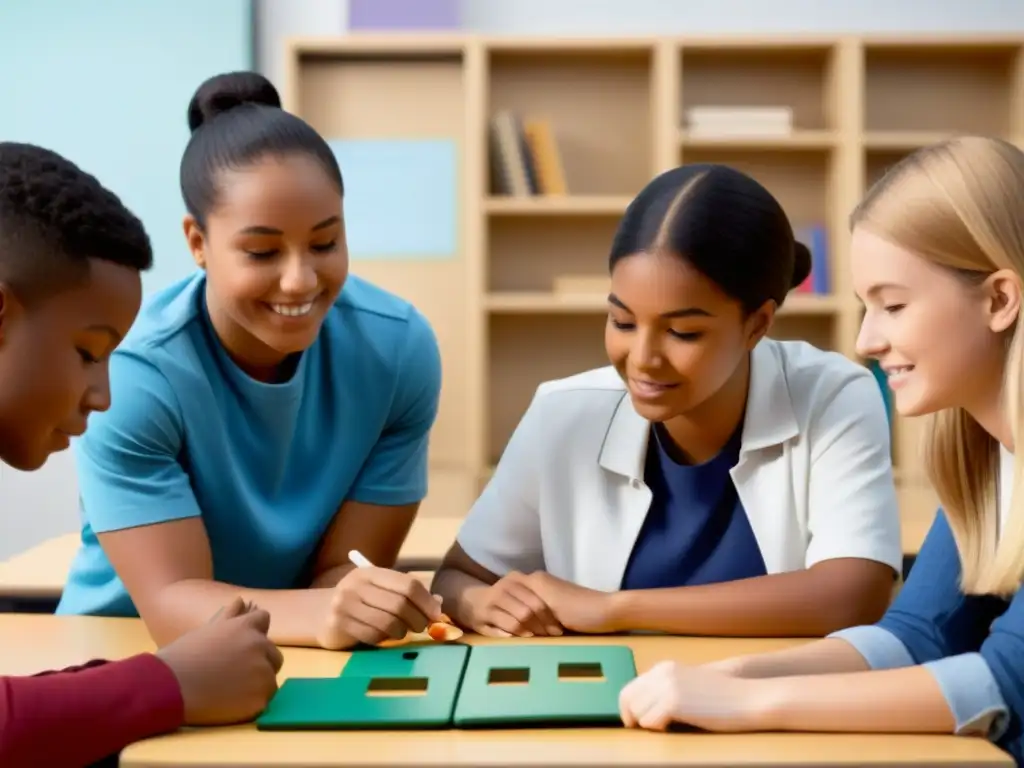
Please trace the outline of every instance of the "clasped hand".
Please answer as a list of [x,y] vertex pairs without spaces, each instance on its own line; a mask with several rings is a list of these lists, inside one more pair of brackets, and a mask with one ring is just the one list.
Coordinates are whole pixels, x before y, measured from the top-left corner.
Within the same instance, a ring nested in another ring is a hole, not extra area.
[[469,614],[471,629],[483,635],[495,637],[530,637],[559,636],[566,630],[583,633],[604,633],[617,631],[612,613],[613,595],[574,584],[541,571],[528,574],[512,571],[490,586],[481,589],[470,599]]
[[441,605],[439,599],[431,595],[421,581],[410,574],[379,567],[354,568],[343,577],[333,589],[323,626],[317,640],[323,648],[335,650],[351,646],[356,642],[374,645],[389,639],[403,639],[408,632],[420,633],[431,623],[441,617]]

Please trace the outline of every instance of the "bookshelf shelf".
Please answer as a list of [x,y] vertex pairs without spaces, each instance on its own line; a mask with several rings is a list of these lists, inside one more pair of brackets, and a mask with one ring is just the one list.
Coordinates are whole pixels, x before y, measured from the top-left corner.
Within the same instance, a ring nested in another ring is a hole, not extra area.
[[[351,270],[414,302],[434,326],[443,353],[445,385],[430,448],[431,491],[422,514],[459,515],[469,508],[540,382],[607,364],[604,343],[608,251],[619,220],[635,193],[656,173],[683,162],[728,163],[755,176],[779,198],[802,239],[815,251],[814,279],[789,295],[770,335],[803,340],[858,360],[855,345],[861,314],[850,282],[848,216],[868,186],[906,153],[954,134],[973,132],[1001,136],[1024,146],[1024,41],[1006,36],[844,36],[584,38],[570,39],[365,33],[290,42],[284,102],[330,139],[450,139],[456,148],[455,191],[458,215],[455,252],[444,258],[353,259]],[[893,456],[903,516],[914,531],[925,529],[934,509],[916,451],[919,423],[893,416]]]
[[837,146],[840,138],[836,132],[823,130],[797,130],[786,135],[774,136],[722,136],[695,135],[685,130],[681,132],[680,143],[683,149],[728,149],[772,151],[777,150],[783,151],[804,149],[811,150],[829,150]]
[[508,216],[512,217],[531,216],[621,216],[633,198],[629,196],[572,196],[538,195],[529,197],[498,196],[489,198],[484,202],[485,211],[492,216]]

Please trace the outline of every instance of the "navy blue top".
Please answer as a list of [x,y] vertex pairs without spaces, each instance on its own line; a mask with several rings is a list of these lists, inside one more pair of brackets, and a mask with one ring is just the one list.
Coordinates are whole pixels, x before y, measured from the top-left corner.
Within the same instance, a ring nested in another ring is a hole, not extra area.
[[681,464],[672,457],[670,439],[660,425],[653,427],[646,458],[645,481],[652,492],[652,502],[628,562],[621,585],[621,589],[647,589],[715,583],[766,575],[766,568],[755,537],[728,471],[737,464],[741,444],[742,424],[718,455],[701,465]]

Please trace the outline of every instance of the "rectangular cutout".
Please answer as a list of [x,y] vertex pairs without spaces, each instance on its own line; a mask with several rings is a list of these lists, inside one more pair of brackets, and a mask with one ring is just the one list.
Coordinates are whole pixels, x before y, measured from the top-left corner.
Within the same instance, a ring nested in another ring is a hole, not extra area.
[[488,672],[488,685],[525,685],[529,683],[530,671],[528,667],[520,667],[518,668],[493,668]]
[[604,682],[606,678],[603,673],[601,664],[597,662],[565,662],[559,664],[558,673],[560,681],[567,682]]
[[428,686],[428,678],[422,677],[378,677],[370,679],[367,689],[367,696],[378,697],[397,697],[420,696],[426,695]]

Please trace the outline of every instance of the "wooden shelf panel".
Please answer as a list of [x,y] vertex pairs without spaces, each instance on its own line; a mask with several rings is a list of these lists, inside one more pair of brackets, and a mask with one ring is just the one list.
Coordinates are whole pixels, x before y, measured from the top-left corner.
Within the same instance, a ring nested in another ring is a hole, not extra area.
[[608,256],[618,223],[618,216],[560,218],[544,217],[526,219],[511,217],[492,218],[488,223],[489,252],[487,262],[489,291],[495,292],[524,291],[539,292],[552,292],[557,277],[565,274],[595,276],[607,275],[608,269]]
[[681,133],[680,142],[684,150],[693,149],[697,150],[786,151],[805,149],[812,150],[828,150],[837,147],[840,139],[836,132],[823,130],[798,130],[789,135],[781,136],[719,136],[695,135],[684,129]]
[[488,389],[486,417],[488,464],[495,464],[539,385],[545,381],[565,377],[591,369],[608,365],[604,344],[605,317],[596,313],[557,315],[536,313],[527,315],[492,315],[487,319],[490,350],[487,373]]
[[981,47],[975,43],[959,44],[950,43],[936,45],[890,44],[869,44],[865,47],[864,100],[864,131],[896,131],[974,133],[989,135],[1006,135],[1011,129],[1010,103],[1016,84],[1014,75],[1021,47],[1002,44]]
[[530,197],[496,196],[488,197],[484,203],[485,212],[492,216],[513,216],[517,217],[534,216],[609,216],[620,217],[632,200],[632,196],[585,196],[574,195],[570,196],[534,196]]
[[823,130],[833,128],[827,111],[829,72],[833,53],[830,45],[811,44],[797,47],[769,47],[755,46],[736,48],[721,47],[699,48],[682,47],[682,103],[684,119],[688,108],[700,106],[733,107],[766,107],[785,106],[792,109],[794,127],[803,130]]
[[[579,314],[606,313],[608,306],[607,294],[562,294],[540,291],[507,291],[489,293],[485,298],[485,308],[492,314]],[[840,310],[840,303],[834,297],[794,294],[789,295],[777,316],[787,317],[830,318]]]
[[653,50],[649,48],[596,51],[590,49],[558,51],[544,50],[526,56],[521,48],[510,51],[499,48],[489,54],[487,114],[492,115],[502,110],[510,110],[525,119],[538,118],[550,121],[562,160],[569,191],[572,195],[592,196],[610,195],[614,196],[633,195],[649,180],[653,168],[651,71],[653,66]]
[[829,199],[830,179],[832,168],[832,154],[827,151],[812,151],[805,149],[791,149],[774,151],[742,148],[704,149],[686,149],[681,152],[684,163],[718,163],[728,165],[752,176],[768,189],[779,201],[787,213],[794,228],[816,225],[828,225],[830,221]]

